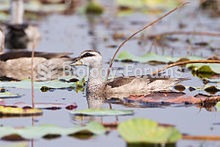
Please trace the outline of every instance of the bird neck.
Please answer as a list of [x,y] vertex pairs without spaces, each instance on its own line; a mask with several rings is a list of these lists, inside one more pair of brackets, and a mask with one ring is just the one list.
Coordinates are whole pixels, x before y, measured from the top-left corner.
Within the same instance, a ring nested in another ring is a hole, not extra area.
[[94,67],[90,67],[89,70],[89,74],[87,86],[88,90],[88,92],[95,92],[103,90],[102,88],[104,88],[104,79],[102,73],[103,75],[102,70],[102,65],[98,65]]
[[23,24],[24,7],[24,5],[23,0],[11,0],[10,5],[10,13],[11,17],[10,20],[11,18],[10,23],[13,24]]

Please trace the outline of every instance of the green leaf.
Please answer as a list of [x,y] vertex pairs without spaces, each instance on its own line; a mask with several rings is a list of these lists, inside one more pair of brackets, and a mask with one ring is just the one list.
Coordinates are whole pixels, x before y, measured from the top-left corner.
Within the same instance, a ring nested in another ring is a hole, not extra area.
[[112,116],[127,115],[132,115],[134,113],[133,110],[120,110],[104,109],[84,109],[86,110],[81,110],[71,111],[71,114],[76,115],[83,115],[98,116]]
[[85,13],[88,14],[94,14],[99,15],[103,13],[104,9],[98,2],[94,1],[90,1],[87,5],[85,9]]
[[135,0],[135,2],[132,0],[118,0],[116,1],[119,6],[122,6],[132,8],[141,8],[145,7],[153,9],[152,8],[156,9],[154,8],[172,8],[177,6],[178,2],[179,1],[173,0],[169,0],[164,3],[164,0]]
[[[82,81],[72,82],[63,81],[59,80],[46,81],[42,82],[34,82],[34,88],[37,89],[42,89],[40,88],[49,89],[60,89],[67,88],[71,87],[75,89],[79,89],[79,86],[81,89],[79,90],[85,90],[83,89],[85,84],[85,82],[83,78]],[[31,81],[29,80],[21,80],[23,81],[18,81],[14,82],[16,81],[6,82],[4,81],[0,82],[0,87],[9,87],[25,89],[30,89],[31,87]]]
[[[175,62],[181,59],[178,57],[173,57],[160,55],[153,53],[148,53],[142,56],[136,56],[126,51],[123,51],[118,55],[117,60],[122,61],[131,61],[144,63],[151,62],[158,62],[162,63]],[[186,57],[191,60],[194,59],[198,59],[199,57],[192,56],[190,57]]]
[[216,74],[220,74],[220,64],[215,63],[211,64],[197,63],[193,64],[189,64],[185,66],[189,68],[190,68],[195,71],[201,73],[205,73]]
[[0,97],[1,99],[12,98],[20,98],[21,96],[22,95],[16,94],[15,94],[8,92],[0,92]]
[[216,107],[218,112],[220,112],[220,102],[219,102],[214,106]]
[[212,79],[204,78],[203,80],[207,81],[205,82],[216,83],[220,83],[220,79],[214,79],[216,78]]
[[27,147],[28,145],[28,143],[26,142],[22,142],[20,143],[13,143],[2,145],[0,145],[0,147]]
[[[34,82],[34,86],[36,89],[40,89],[41,87],[46,86],[52,88],[65,88],[69,87],[73,85],[72,83],[62,82],[58,80],[52,80],[54,81],[38,82]],[[9,82],[2,82],[0,83],[0,87],[12,87],[17,88],[30,89],[31,87],[31,81],[29,80],[21,80],[23,81],[13,82],[15,81]]]
[[25,109],[17,107],[4,106],[0,106],[0,114],[1,118],[3,116],[29,116],[36,115],[40,115],[42,114],[42,110],[40,109],[31,108]]
[[91,134],[98,135],[104,134],[106,131],[104,127],[100,124],[96,122],[91,122],[86,126],[80,126],[69,128],[64,128],[53,125],[47,125],[33,126],[22,128],[17,128],[9,127],[3,126],[5,127],[0,127],[0,138],[11,135],[16,134],[23,138],[28,139],[37,139],[43,137],[47,135],[68,135],[80,133],[86,133],[90,132]]
[[157,122],[150,120],[140,118],[137,118],[133,119],[120,123],[118,127],[118,130],[123,139],[127,141],[129,143],[174,143],[181,139],[181,134],[176,128],[172,127],[167,127],[159,126]]

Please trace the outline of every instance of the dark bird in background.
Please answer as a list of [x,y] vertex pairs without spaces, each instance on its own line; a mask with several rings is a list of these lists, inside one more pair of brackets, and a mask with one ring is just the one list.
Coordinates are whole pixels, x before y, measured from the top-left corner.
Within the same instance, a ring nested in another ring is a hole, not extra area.
[[32,25],[27,23],[24,23],[23,19],[24,15],[24,1],[22,0],[11,0],[10,3],[10,20],[8,24],[6,26],[6,32],[5,43],[6,48],[11,49],[24,49],[31,48],[38,42],[40,38],[40,34],[38,29],[37,26]]
[[[2,30],[0,28],[0,53],[1,51],[0,58],[0,80],[19,80],[30,79],[31,77],[31,60],[32,52],[30,51],[23,51],[25,50],[19,51],[7,52],[3,52],[4,48],[4,34]],[[59,78],[60,76],[64,76],[64,74],[63,70],[74,60],[69,56],[73,53],[53,53],[39,52],[35,52],[34,61],[34,78],[36,81],[40,81],[51,80]]]

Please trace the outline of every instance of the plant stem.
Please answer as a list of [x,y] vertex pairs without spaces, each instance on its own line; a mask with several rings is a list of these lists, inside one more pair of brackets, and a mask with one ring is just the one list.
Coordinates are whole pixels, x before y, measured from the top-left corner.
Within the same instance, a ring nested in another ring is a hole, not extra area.
[[113,64],[113,62],[117,54],[123,45],[132,38],[136,35],[149,27],[153,25],[161,20],[175,11],[180,8],[184,6],[190,2],[186,2],[181,4],[180,5],[166,13],[157,19],[146,25],[142,28],[134,33],[121,43],[115,52],[112,59],[111,60],[109,64],[108,72],[107,73],[106,80],[108,79],[111,69],[111,68]]

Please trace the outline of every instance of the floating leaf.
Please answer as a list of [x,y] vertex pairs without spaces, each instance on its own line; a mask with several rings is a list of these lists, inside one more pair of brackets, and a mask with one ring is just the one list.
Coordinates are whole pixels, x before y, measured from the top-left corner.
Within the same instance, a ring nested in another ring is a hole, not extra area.
[[[74,83],[71,83],[64,82],[57,80],[52,80],[54,81],[38,82],[34,82],[34,87],[37,89],[39,89],[44,86],[51,88],[66,88],[74,85],[72,84]],[[23,81],[13,82],[1,82],[0,85],[2,87],[10,87],[17,88],[30,89],[31,87],[31,81],[29,80],[21,80]]]
[[99,15],[103,13],[104,9],[98,2],[93,1],[89,1],[89,2],[86,7],[85,9],[85,13],[88,14],[94,14]]
[[[25,9],[27,12],[36,13],[45,13],[58,12],[62,12],[66,10],[67,10],[68,6],[69,5],[63,4],[50,4],[44,5],[38,1],[26,1],[24,5]],[[7,1],[4,3],[1,2],[0,9],[1,11],[5,11],[9,10],[10,6],[9,1]]]
[[0,144],[0,147],[28,147],[28,143],[26,142],[22,142],[20,143],[14,143],[6,144],[2,146]]
[[[84,85],[85,81],[83,80],[75,82],[67,82],[59,80],[51,80],[53,81],[36,82],[34,82],[34,88],[37,89],[42,89],[46,91],[52,89],[58,89],[71,88],[79,90],[79,86],[81,88],[80,90],[85,89],[83,89],[85,84]],[[8,82],[4,81],[0,82],[0,87],[11,87],[15,88],[30,89],[31,87],[31,81],[29,80],[21,80],[23,81],[18,81],[14,82],[16,81]]]
[[215,63],[211,64],[204,64],[200,63],[197,63],[193,64],[189,64],[185,66],[187,67],[198,73],[202,73],[215,74],[220,74],[220,64]]
[[[88,132],[94,135],[100,135],[106,132],[105,128],[100,124],[96,122],[90,122],[88,125],[84,126],[79,126],[72,128],[64,128],[53,125],[46,125],[34,126],[21,128],[5,127],[7,126],[0,127],[0,138],[4,138],[7,136],[8,139],[13,140],[13,135],[15,134],[25,139],[36,139],[47,136],[52,135],[60,136],[65,135],[71,135],[79,133],[88,133]],[[9,137],[10,135],[11,137],[11,138]]]
[[12,98],[20,98],[21,96],[22,95],[16,94],[15,94],[8,92],[0,92],[0,97],[1,99]]
[[136,119],[133,119],[120,123],[118,127],[118,130],[123,139],[129,143],[156,143],[160,144],[169,143],[174,143],[181,139],[181,134],[177,129],[173,127],[169,127],[159,126],[157,122],[150,120],[138,118],[134,118]]
[[154,1],[150,0],[136,0],[134,4],[134,1],[132,0],[118,0],[116,1],[119,6],[127,7],[132,8],[136,8],[134,9],[146,7],[149,9],[149,8],[153,9],[160,8],[172,8],[177,6],[178,2],[179,1],[173,0],[169,0],[164,3],[164,0],[152,0]]
[[40,115],[42,114],[42,110],[38,109],[32,108],[25,109],[17,107],[4,106],[0,106],[0,116],[3,117],[1,116],[5,117],[4,116],[8,117],[13,116],[29,116],[36,115]]
[[220,112],[220,103],[219,101],[216,105],[217,111]]
[[[54,110],[62,109],[64,108],[68,110],[72,110],[77,108],[77,104],[75,103],[67,103],[69,104],[65,103],[52,103],[38,102],[39,103],[35,103],[35,108],[41,109]],[[16,102],[13,106],[24,108],[31,108],[31,106],[29,104],[21,102],[17,103]]]
[[217,79],[209,79],[205,78],[203,79],[205,83],[220,83],[220,79],[219,78]]
[[213,103],[213,101],[220,101],[220,96],[206,96],[203,94],[198,94],[195,96],[190,96],[183,93],[177,92],[179,93],[171,93],[161,92],[159,93],[154,93],[144,96],[130,96],[126,98],[124,98],[124,100],[120,102],[121,104],[132,107],[154,107],[169,106],[173,104],[195,104],[195,105],[203,103]]
[[71,111],[71,114],[76,115],[83,115],[98,116],[112,116],[127,115],[132,115],[134,113],[133,110],[121,110],[105,109],[84,109],[86,110],[81,110]]
[[[145,63],[150,62],[154,62],[165,63],[174,62],[180,60],[180,58],[178,57],[172,57],[168,56],[160,55],[153,53],[148,53],[142,56],[136,56],[126,51],[121,52],[119,55],[118,54],[117,60],[124,62],[122,61],[129,61],[127,60],[131,61]],[[191,60],[193,59],[197,59],[200,57],[196,57],[192,56],[190,57],[186,57]]]

